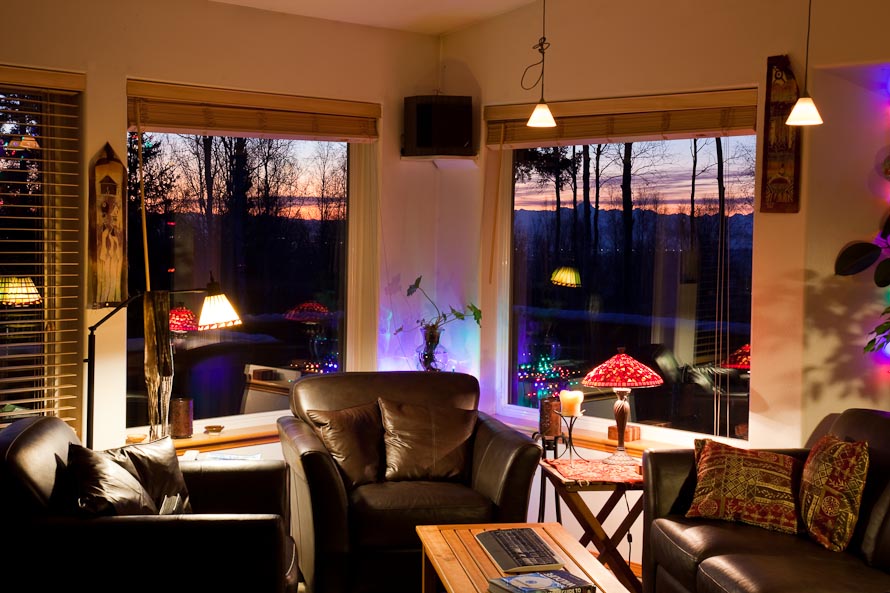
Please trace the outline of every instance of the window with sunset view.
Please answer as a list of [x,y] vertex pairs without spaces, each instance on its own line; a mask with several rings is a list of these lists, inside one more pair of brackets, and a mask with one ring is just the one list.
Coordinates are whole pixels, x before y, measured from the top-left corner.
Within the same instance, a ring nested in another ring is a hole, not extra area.
[[613,391],[580,386],[583,376],[622,349],[663,376],[664,386],[633,391],[630,421],[737,438],[747,438],[749,369],[733,362],[732,355],[750,348],[751,274],[756,137],[748,135],[520,149],[513,152],[514,174],[510,391],[509,404],[535,408],[543,397],[555,395],[563,388],[586,391],[585,414],[612,418]]
[[[193,398],[195,419],[239,414],[244,386],[245,365],[253,364],[308,373],[327,372],[343,368],[347,200],[347,143],[248,137],[232,137],[148,132],[142,135],[142,162],[151,286],[153,290],[180,290],[204,287],[213,276],[242,319],[242,325],[205,331],[174,331],[173,397]],[[129,286],[131,295],[145,289],[140,211],[138,135],[131,132],[128,138],[129,193],[128,198]],[[146,425],[142,306],[128,308],[128,426]],[[198,315],[203,294],[174,295],[171,307],[184,306]]]

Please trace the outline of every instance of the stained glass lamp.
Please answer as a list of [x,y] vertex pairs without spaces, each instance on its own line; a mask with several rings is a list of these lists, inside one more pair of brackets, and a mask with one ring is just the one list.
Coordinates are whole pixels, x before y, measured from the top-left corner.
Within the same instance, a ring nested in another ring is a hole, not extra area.
[[311,323],[317,323],[326,319],[331,314],[327,307],[315,301],[307,301],[292,308],[285,313],[285,318],[289,320]]
[[42,302],[42,298],[37,289],[32,279],[28,277],[2,276],[0,279],[0,305],[16,307],[25,307],[35,305]]
[[613,454],[602,460],[604,464],[617,465],[637,465],[637,461],[626,453],[625,446],[625,431],[630,409],[630,405],[627,398],[632,389],[657,386],[663,384],[663,379],[652,369],[624,353],[624,348],[619,348],[617,354],[595,368],[588,373],[581,382],[584,386],[597,387],[612,387],[617,397],[613,409],[617,427],[618,446]]
[[726,368],[745,370],[750,370],[750,359],[751,349],[750,344],[745,344],[727,357],[720,365],[721,367]]
[[576,288],[581,286],[580,275],[577,268],[570,266],[562,266],[553,271],[551,278],[551,283],[558,286]]
[[181,304],[170,310],[169,323],[171,332],[182,334],[192,331],[198,330],[198,321],[195,313]]

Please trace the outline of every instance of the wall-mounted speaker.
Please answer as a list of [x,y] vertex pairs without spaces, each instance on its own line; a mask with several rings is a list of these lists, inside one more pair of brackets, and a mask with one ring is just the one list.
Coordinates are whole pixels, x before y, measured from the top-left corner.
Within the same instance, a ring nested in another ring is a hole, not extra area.
[[474,156],[476,152],[473,145],[472,134],[472,98],[468,96],[426,95],[408,97],[404,98],[404,131],[402,149],[402,156]]

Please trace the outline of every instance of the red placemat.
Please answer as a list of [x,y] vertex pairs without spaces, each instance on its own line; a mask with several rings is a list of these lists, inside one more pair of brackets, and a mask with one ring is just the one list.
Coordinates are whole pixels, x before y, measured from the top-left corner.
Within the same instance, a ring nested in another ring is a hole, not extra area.
[[634,484],[643,482],[643,478],[638,465],[612,465],[604,464],[601,460],[561,459],[546,459],[545,462],[553,467],[567,480],[581,483],[610,482]]

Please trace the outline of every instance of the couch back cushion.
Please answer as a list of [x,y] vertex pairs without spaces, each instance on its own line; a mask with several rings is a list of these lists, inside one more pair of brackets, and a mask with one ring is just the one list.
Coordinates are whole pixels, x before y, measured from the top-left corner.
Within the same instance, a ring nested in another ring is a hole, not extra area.
[[16,513],[23,515],[45,514],[56,508],[56,500],[66,497],[68,492],[62,492],[67,461],[69,444],[80,444],[73,429],[62,420],[54,417],[35,417],[16,421],[0,432],[0,505],[7,509],[16,509]]
[[307,410],[307,414],[312,421],[320,438],[338,465],[347,487],[352,488],[368,483],[380,481],[383,453],[383,429],[379,405],[376,401],[339,410]]
[[295,382],[291,392],[291,409],[294,415],[313,426],[314,423],[308,415],[307,410],[327,411],[336,410],[376,402],[378,398],[420,405],[430,404],[470,410],[477,410],[479,398],[479,384],[477,379],[471,375],[460,373],[409,371],[371,371],[367,372],[346,372],[305,376]]
[[867,443],[869,455],[869,465],[859,511],[859,519],[849,545],[849,550],[858,552],[872,565],[886,570],[890,569],[890,499],[890,436],[890,412],[881,410],[853,408],[843,411],[832,424],[829,432],[845,441],[854,442],[861,441]]

